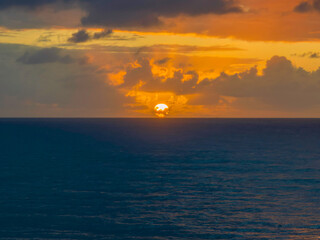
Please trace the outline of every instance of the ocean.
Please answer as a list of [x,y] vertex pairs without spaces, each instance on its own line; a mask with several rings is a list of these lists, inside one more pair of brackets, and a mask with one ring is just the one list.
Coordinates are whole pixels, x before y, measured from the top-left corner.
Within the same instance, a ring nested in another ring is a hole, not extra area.
[[320,119],[169,119],[0,119],[0,239],[66,239],[82,240],[87,239],[285,239],[320,239]]

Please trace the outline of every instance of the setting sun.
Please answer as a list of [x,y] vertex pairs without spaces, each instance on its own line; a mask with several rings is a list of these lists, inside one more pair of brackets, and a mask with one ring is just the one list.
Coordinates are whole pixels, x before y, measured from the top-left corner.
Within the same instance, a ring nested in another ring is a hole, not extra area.
[[166,104],[160,103],[162,104],[157,104],[154,108],[155,114],[160,118],[162,118],[166,116],[169,112],[169,108]]

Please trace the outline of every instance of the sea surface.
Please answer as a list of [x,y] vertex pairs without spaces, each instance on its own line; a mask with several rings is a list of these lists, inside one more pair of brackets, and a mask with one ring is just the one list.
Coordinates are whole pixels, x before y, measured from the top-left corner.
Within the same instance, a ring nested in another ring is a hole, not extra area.
[[0,239],[32,239],[36,240],[67,239],[77,240],[92,239],[160,239],[320,239],[320,119],[0,119]]

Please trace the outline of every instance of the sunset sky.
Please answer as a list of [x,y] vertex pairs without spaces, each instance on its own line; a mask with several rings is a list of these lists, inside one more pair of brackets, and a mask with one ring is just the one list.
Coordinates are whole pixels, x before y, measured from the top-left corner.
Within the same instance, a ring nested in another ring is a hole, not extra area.
[[320,0],[303,1],[297,0],[89,0],[0,0],[0,117],[154,117],[153,108],[159,103],[168,104],[170,111],[168,117],[320,117]]

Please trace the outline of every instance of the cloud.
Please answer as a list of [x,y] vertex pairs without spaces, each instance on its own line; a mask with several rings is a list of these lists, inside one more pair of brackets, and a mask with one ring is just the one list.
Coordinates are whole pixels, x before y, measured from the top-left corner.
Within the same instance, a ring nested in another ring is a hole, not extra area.
[[320,84],[319,80],[320,74],[320,70],[313,72],[308,72],[301,68],[294,67],[290,61],[284,57],[275,56],[268,61],[262,75],[259,75],[257,69],[253,68],[247,71],[233,75],[221,74],[217,79],[208,79],[202,82],[199,87],[203,84],[203,88],[211,89],[211,93],[220,97],[225,96],[240,99],[244,102],[246,107],[250,106],[250,101],[254,100],[254,102],[269,106],[274,109],[290,111],[297,111],[311,108],[315,106],[320,106]]
[[[0,25],[7,28],[14,29],[42,28],[57,27],[57,26],[67,28],[75,28],[81,25],[81,19],[86,15],[85,11],[75,5],[70,5],[59,6],[56,4],[52,5],[44,5],[39,8],[33,7],[24,7],[12,5],[16,7],[0,8]],[[25,1],[26,5],[29,1]],[[16,1],[10,1],[13,3]]]
[[320,58],[320,53],[318,52],[309,52],[305,53],[299,54],[294,54],[291,56],[306,57],[314,59],[319,58]]
[[166,57],[161,59],[160,59],[155,62],[155,64],[162,65],[167,63],[172,59],[168,57]]
[[104,38],[109,36],[114,32],[110,29],[107,29],[109,30],[105,30],[97,33],[94,33],[93,38],[94,39],[99,39]]
[[294,9],[295,12],[303,13],[313,11],[313,10],[320,11],[320,0],[314,0],[310,1],[304,1],[298,4]]
[[72,34],[72,37],[69,38],[68,41],[74,43],[79,43],[86,42],[90,40],[90,36],[88,32],[87,31],[83,29],[84,30],[80,30],[77,32]]
[[108,37],[113,33],[112,30],[102,30],[104,31],[94,33],[92,37],[89,32],[88,32],[84,29],[82,29],[77,32],[72,34],[72,37],[69,38],[68,41],[74,43],[81,43],[96,39],[100,39]]
[[87,16],[82,18],[82,24],[85,26],[100,26],[123,27],[130,27],[135,26],[144,27],[160,25],[162,17],[176,17],[180,15],[197,16],[207,14],[218,14],[239,13],[243,11],[241,6],[237,4],[234,0],[163,0],[159,1],[141,0],[107,0],[109,1],[101,0],[29,0],[31,1],[18,0],[14,1],[10,0],[0,0],[0,10],[9,8],[18,7],[33,10],[48,5],[54,6],[58,9],[64,9],[63,5],[73,6],[76,4],[85,11],[87,12]]
[[280,4],[275,0],[268,1],[228,0],[113,0],[52,0],[34,1],[0,0],[0,25],[11,29],[30,28],[41,28],[58,27],[62,28],[91,27],[106,27],[114,29],[120,29],[140,31],[183,33],[194,33],[226,38],[233,38],[258,41],[307,41],[319,38],[317,22],[312,18],[304,18],[295,14],[280,14],[295,9],[296,12],[306,12],[320,9],[319,0],[296,0],[286,4]]
[[310,3],[308,2],[303,2],[299,3],[296,7],[295,5],[294,11],[296,12],[305,13],[303,12],[308,12],[312,10],[312,7]]
[[[0,53],[2,57],[0,59],[0,117],[36,117],[40,116],[47,117],[71,117],[118,116],[125,113],[123,106],[128,100],[113,87],[108,85],[106,74],[100,71],[100,67],[92,64],[81,65],[77,64],[36,64],[31,67],[15,60],[25,52],[37,52],[37,49],[31,48],[27,46],[20,45],[0,44]],[[32,61],[37,63],[44,58],[40,57]],[[75,55],[74,50],[64,55]]]
[[14,1],[10,0],[0,0],[0,9],[3,9],[13,7],[22,7],[33,8],[48,4],[51,4],[57,1],[53,0],[28,0],[30,1],[18,0]]
[[152,67],[148,59],[144,58],[140,58],[137,63],[138,63],[138,67],[129,67],[125,76],[124,77],[124,82],[121,87],[127,88],[131,88],[135,87],[140,84],[139,90],[149,92],[173,92],[178,95],[194,93],[196,84],[198,80],[198,76],[197,72],[193,71],[189,71],[185,73],[181,70],[175,70],[172,76],[168,77],[157,75],[152,73]]
[[180,15],[197,16],[207,14],[217,14],[238,13],[242,12],[242,8],[232,0],[164,0],[160,1],[140,0],[133,1],[131,0],[112,0],[106,1],[98,0],[96,1],[92,1],[84,2],[84,6],[88,13],[88,15],[82,19],[83,25],[104,26],[106,25],[116,27],[128,27],[137,26],[144,27],[153,26],[161,24],[160,17],[176,17]]
[[[112,59],[107,67],[89,63],[81,66],[77,64],[66,64],[65,56],[69,56],[76,63],[81,59],[81,50],[55,50],[34,48],[18,45],[0,44],[0,97],[0,116],[123,116],[127,116],[123,106],[130,101],[124,96],[130,91],[136,91],[141,98],[148,102],[149,97],[159,95],[163,99],[180,99],[179,104],[188,107],[197,109],[198,106],[214,109],[223,105],[245,112],[251,111],[253,116],[258,111],[268,110],[293,113],[297,116],[305,116],[302,114],[298,114],[307,110],[316,114],[320,107],[320,69],[312,72],[296,67],[287,58],[276,56],[268,60],[265,68],[259,73],[256,67],[234,74],[222,73],[216,77],[208,77],[200,70],[194,71],[192,67],[179,67],[173,63],[175,59],[159,58],[161,62],[172,61],[168,64],[161,65],[155,60],[141,57],[132,62],[121,54],[120,59]],[[107,74],[123,71],[120,77],[124,81],[115,86],[108,85]],[[216,69],[215,61],[209,61],[211,68]],[[17,62],[16,59],[20,58],[29,52],[26,58]],[[141,107],[134,103],[132,106]],[[45,62],[53,64],[39,64]],[[154,97],[154,101],[161,99]],[[150,101],[148,107],[154,103]]]
[[22,56],[17,59],[17,63],[18,62],[26,64],[36,64],[53,63],[57,63],[68,64],[73,63],[77,61],[78,60],[73,58],[69,55],[62,55],[61,53],[61,49],[57,48],[45,48],[40,50],[32,51],[26,51]]
[[124,77],[124,82],[121,87],[127,88],[131,88],[143,81],[147,83],[152,83],[151,84],[155,82],[155,79],[150,66],[149,60],[144,58],[140,58],[138,62],[138,67],[133,67],[131,66],[126,69],[126,73]]
[[313,53],[308,57],[313,58],[320,58],[320,57],[319,53]]
[[222,72],[217,78],[211,78],[201,79],[199,73],[195,71],[191,71],[175,70],[173,76],[164,76],[152,72],[152,64],[146,59],[139,59],[136,67],[128,67],[122,87],[137,89],[144,92],[172,92],[177,95],[186,95],[190,96],[189,104],[212,106],[218,106],[222,102],[226,104],[225,98],[233,98],[232,103],[227,103],[237,108],[261,110],[270,109],[281,111],[299,112],[317,107],[320,108],[320,69],[313,72],[309,72],[301,68],[296,67],[285,57],[274,56],[268,61],[261,75],[255,67],[237,74],[230,75]]

